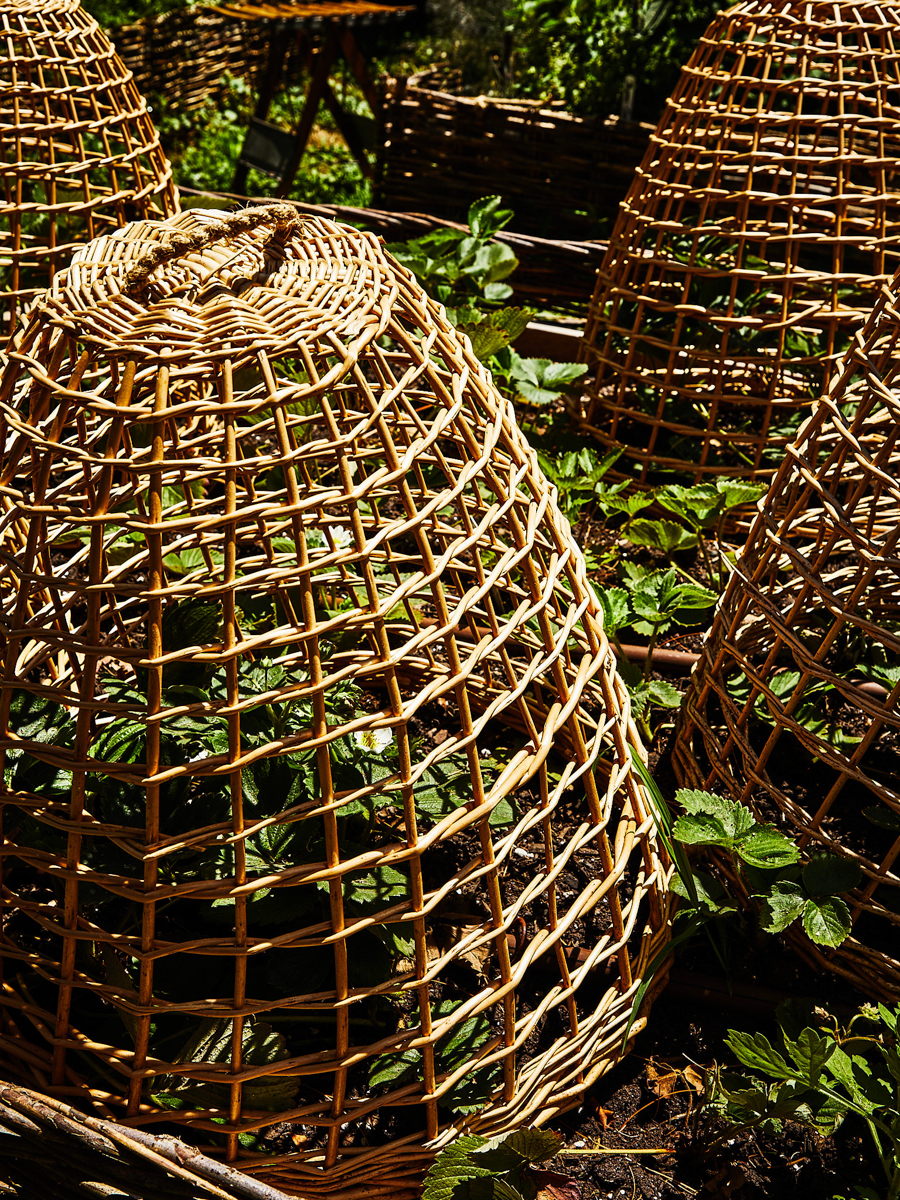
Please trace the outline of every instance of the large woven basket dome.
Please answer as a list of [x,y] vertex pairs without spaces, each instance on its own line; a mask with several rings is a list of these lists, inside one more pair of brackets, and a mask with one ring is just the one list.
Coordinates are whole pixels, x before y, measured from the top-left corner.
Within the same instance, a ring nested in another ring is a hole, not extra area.
[[900,59],[900,5],[890,0],[745,0],[714,19],[685,69],[620,211],[590,310],[583,352],[595,372],[585,426],[606,445],[625,444],[618,475],[644,485],[676,478],[698,483],[722,473],[768,480],[874,299],[880,282],[891,278],[900,260],[900,197],[897,72]]
[[104,32],[76,0],[1,0],[0,5],[0,182],[0,291],[4,292],[0,321],[3,333],[10,332],[19,311],[52,281],[55,272],[68,263],[75,246],[137,218],[171,215],[179,210],[172,175],[144,101]]
[[796,943],[812,962],[840,973],[878,999],[900,999],[900,874],[900,790],[897,783],[900,680],[900,588],[898,584],[898,539],[900,535],[900,312],[898,279],[883,291],[872,315],[847,354],[831,388],[795,442],[763,502],[706,640],[682,710],[674,756],[677,774],[684,785],[720,787],[797,836],[807,858],[818,850],[846,857],[861,868],[861,885],[847,897],[854,922],[852,936],[837,949],[823,951],[795,932]]
[[2,1056],[32,1069],[44,1092],[82,1096],[128,1125],[172,1128],[278,1186],[308,1194],[412,1194],[434,1150],[463,1129],[491,1132],[545,1119],[573,1104],[619,1055],[641,975],[667,938],[667,870],[631,760],[641,752],[581,556],[512,414],[466,341],[373,237],[273,205],[228,217],[194,210],[164,224],[136,223],[83,249],[15,341],[0,389],[7,453],[2,483],[13,496],[4,524],[29,522],[27,543],[0,566],[6,639],[0,745],[8,759]]

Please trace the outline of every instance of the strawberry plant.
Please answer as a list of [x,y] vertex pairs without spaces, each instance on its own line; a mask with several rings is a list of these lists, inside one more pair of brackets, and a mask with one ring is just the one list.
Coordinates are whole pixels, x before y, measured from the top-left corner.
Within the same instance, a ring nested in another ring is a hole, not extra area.
[[[716,594],[691,580],[680,581],[675,568],[653,571],[626,560],[622,564],[623,586],[600,589],[598,593],[604,612],[604,625],[608,636],[619,649],[619,671],[630,692],[636,715],[645,736],[650,740],[654,736],[647,720],[646,709],[652,704],[668,708],[678,708],[681,695],[670,683],[651,678],[654,648],[660,635],[675,627],[692,627],[698,623],[698,613],[709,609],[716,601]],[[619,632],[627,626],[649,640],[642,670],[628,661],[619,640]]]
[[471,339],[475,354],[486,362],[517,338],[534,315],[534,310],[501,306],[512,294],[513,289],[506,281],[518,266],[518,259],[509,246],[494,239],[494,235],[507,225],[513,214],[511,210],[501,208],[501,197],[494,195],[477,200],[468,211],[469,229],[438,228],[420,237],[388,247],[396,259],[413,273],[428,293],[445,306],[449,319]]
[[481,1200],[492,1197],[496,1200],[533,1200],[547,1183],[566,1182],[565,1177],[552,1172],[534,1170],[536,1166],[554,1157],[562,1145],[562,1135],[551,1131],[523,1128],[491,1138],[468,1135],[459,1138],[441,1151],[425,1178],[422,1200]]
[[535,412],[552,404],[585,374],[587,367],[583,364],[522,357],[511,347],[536,313],[530,308],[504,306],[514,291],[507,281],[519,264],[510,246],[494,240],[495,234],[505,227],[513,216],[512,210],[501,208],[501,198],[497,195],[480,198],[468,210],[468,229],[438,228],[420,237],[388,247],[397,259],[413,273],[428,293],[444,305],[449,319],[469,337],[474,353],[491,368],[495,382],[506,395]]
[[658,785],[640,761],[634,765],[644,784],[657,829],[676,870],[670,886],[680,898],[674,934],[649,965],[634,998],[632,1021],[655,975],[674,952],[703,932],[726,972],[727,941],[723,931],[740,916],[740,907],[727,874],[707,871],[696,867],[687,854],[690,847],[714,849],[728,856],[732,875],[738,878],[745,893],[755,901],[762,933],[780,933],[798,919],[813,942],[831,947],[840,944],[850,932],[850,912],[839,893],[857,886],[861,872],[851,863],[831,855],[818,856],[800,868],[800,852],[794,840],[757,820],[746,806],[705,791],[682,789],[675,793],[675,805],[684,811],[675,819]]
[[621,450],[612,451],[602,458],[593,447],[584,447],[577,451],[570,450],[556,456],[543,449],[538,449],[538,459],[545,474],[557,489],[558,501],[563,513],[572,521],[577,521],[583,509],[591,503],[599,483],[608,470],[620,458]]
[[[160,784],[160,809],[167,833],[184,839],[158,859],[159,882],[174,888],[172,897],[156,906],[157,937],[218,939],[236,924],[235,898],[184,899],[174,890],[192,882],[235,880],[237,868],[232,830],[230,776],[213,769],[229,760],[229,720],[218,711],[228,703],[227,667],[179,660],[163,668],[162,705],[173,714],[159,722],[160,767],[189,765]],[[305,816],[322,793],[317,752],[302,747],[314,716],[304,673],[290,658],[262,657],[240,663],[242,783],[244,820],[256,830],[241,840],[247,883],[288,873],[298,878],[329,860],[322,821]],[[80,894],[85,918],[100,928],[113,928],[125,946],[141,935],[142,905],[128,898],[128,882],[143,854],[146,790],[140,781],[147,758],[147,674],[139,669],[135,680],[101,675],[104,710],[114,715],[98,720],[88,755],[106,768],[85,775],[85,807],[113,836],[86,836],[79,855],[87,878]],[[298,925],[329,921],[330,881],[323,879],[306,887],[248,887],[246,923],[272,947],[247,959],[247,990],[262,999],[294,995],[300,978],[306,993],[334,988],[334,956],[330,945],[279,948],[279,940]],[[335,793],[345,798],[336,820],[340,859],[359,858],[395,840],[402,809],[397,748],[389,731],[376,728],[346,734],[329,744],[330,769]],[[350,987],[374,986],[391,977],[414,949],[410,923],[378,921],[380,912],[409,898],[408,875],[382,864],[345,873],[340,881],[346,919],[368,922],[356,935],[349,967]],[[193,995],[182,955],[160,956],[154,969],[153,992],[169,1009],[152,1026],[150,1050],[172,1062],[226,1062],[232,1053],[231,1021],[180,1016],[176,1009]],[[295,1011],[273,1009],[264,1021],[249,1018],[243,1025],[242,1061],[254,1068],[321,1049],[333,1035],[327,1013],[307,1025]],[[473,798],[466,751],[458,751],[425,769],[415,787],[418,827],[424,831]],[[21,738],[68,748],[75,746],[76,721],[49,695],[18,691],[10,706],[10,728]],[[220,638],[220,609],[201,600],[186,600],[165,608],[162,626],[163,654]],[[73,774],[13,748],[6,753],[5,784],[19,793],[69,803]],[[148,1100],[162,1108],[220,1107],[228,1086],[160,1076],[154,1080]],[[128,992],[137,989],[136,959],[106,947],[96,956],[86,942],[80,969]],[[491,1035],[487,1018],[482,1015],[463,1023],[436,1047],[440,1069],[452,1072]],[[18,809],[9,829],[39,856],[66,857],[66,834]],[[298,1078],[262,1074],[250,1085],[251,1106],[275,1111],[290,1107]],[[496,1081],[489,1068],[469,1073],[442,1101],[454,1111],[468,1111],[485,1101]],[[325,719],[333,726],[364,714],[359,686],[346,682],[328,689]],[[83,1015],[83,1023],[97,1041],[116,1042],[103,1023],[113,1018],[133,1030],[128,1010],[113,1003],[112,1008]],[[417,1051],[392,1064],[377,1061],[369,1081],[372,1088],[420,1070]],[[227,955],[203,959],[210,994],[228,994],[233,967]],[[393,999],[375,1000],[363,1020],[388,1033],[403,1016]],[[278,622],[271,598],[241,613],[242,623],[260,630]],[[493,808],[489,823],[503,827],[514,822],[513,805],[505,799]],[[90,882],[91,873],[122,880],[123,895]],[[488,787],[501,765],[483,754],[479,765]],[[275,743],[297,746],[274,757],[265,751]],[[445,996],[440,1017],[462,1002]]]
[[674,824],[674,836],[684,845],[715,848],[728,855],[733,870],[759,905],[761,929],[778,934],[799,920],[810,939],[818,944],[832,947],[841,944],[851,932],[850,909],[839,894],[856,888],[862,875],[858,866],[844,858],[829,854],[816,855],[803,866],[799,866],[799,850],[793,841],[777,831],[756,821],[750,810],[742,804],[706,792],[684,789],[676,793],[676,804],[686,811]]
[[547,359],[522,357],[509,345],[495,354],[490,363],[494,378],[517,404],[525,406],[526,410],[543,410],[555,402],[587,372],[586,364],[567,362],[557,362]]
[[846,1117],[860,1118],[868,1129],[885,1175],[884,1188],[857,1187],[853,1200],[896,1200],[900,1195],[900,1060],[898,1053],[898,1025],[900,1008],[867,1005],[842,1028],[826,1009],[809,1007],[805,1013],[792,1004],[781,1004],[776,1011],[780,1031],[775,1046],[762,1034],[730,1030],[725,1041],[749,1075],[717,1069],[706,1079],[710,1110],[727,1123],[717,1140],[724,1141],[744,1129],[761,1127],[778,1132],[786,1120],[801,1123],[820,1136],[829,1136]]

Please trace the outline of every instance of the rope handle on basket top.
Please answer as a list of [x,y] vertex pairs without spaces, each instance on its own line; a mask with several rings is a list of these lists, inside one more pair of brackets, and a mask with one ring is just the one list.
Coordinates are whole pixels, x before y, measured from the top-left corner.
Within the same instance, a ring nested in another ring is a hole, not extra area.
[[154,246],[127,272],[122,281],[121,292],[127,294],[139,291],[149,284],[149,276],[155,268],[181,255],[202,249],[216,242],[254,229],[264,224],[274,224],[273,238],[283,245],[292,231],[303,223],[300,216],[291,206],[284,204],[269,204],[241,210],[207,226],[199,231],[174,230],[164,241]]

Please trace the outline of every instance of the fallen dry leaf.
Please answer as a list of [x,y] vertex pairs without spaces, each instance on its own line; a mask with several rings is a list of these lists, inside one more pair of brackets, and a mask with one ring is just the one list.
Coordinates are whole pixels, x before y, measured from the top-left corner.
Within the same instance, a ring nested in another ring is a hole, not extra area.
[[719,1170],[712,1178],[707,1181],[697,1194],[697,1200],[740,1200],[746,1194],[744,1188],[747,1181],[742,1170],[735,1165],[730,1165]]
[[576,1180],[562,1173],[546,1170],[532,1170],[532,1178],[538,1189],[536,1200],[580,1200],[580,1189]]
[[692,1066],[689,1066],[681,1072],[686,1081],[693,1090],[699,1094],[703,1094],[705,1090],[705,1080],[704,1075]]
[[675,1088],[678,1074],[673,1068],[666,1066],[658,1068],[652,1063],[648,1063],[646,1070],[650,1090],[660,1099],[669,1097]]
[[[483,930],[483,922],[468,924],[452,924],[446,923],[436,924],[426,937],[426,956],[429,963],[440,957],[471,934]],[[486,977],[486,966],[491,956],[492,943],[488,942],[480,946],[467,948],[456,956],[457,960],[467,963],[480,977]]]

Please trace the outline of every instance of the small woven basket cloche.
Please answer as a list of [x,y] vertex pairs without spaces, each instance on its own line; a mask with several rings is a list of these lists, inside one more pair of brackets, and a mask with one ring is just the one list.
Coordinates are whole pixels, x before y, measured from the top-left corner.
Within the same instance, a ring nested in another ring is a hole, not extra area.
[[166,217],[180,210],[171,172],[145,102],[105,33],[78,0],[2,0],[0,52],[0,290],[3,294],[0,321],[4,334],[11,332],[20,313],[68,262],[76,246],[138,218]]
[[0,565],[5,656],[0,697],[0,746],[6,765],[0,1056],[32,1066],[48,1095],[77,1096],[126,1126],[170,1129],[273,1186],[306,1195],[413,1195],[433,1154],[462,1130],[491,1133],[545,1120],[572,1105],[622,1053],[638,987],[667,939],[669,871],[633,761],[642,753],[582,557],[512,413],[464,338],[374,237],[274,205],[222,216],[195,210],[165,223],[136,223],[81,250],[13,343],[0,384],[9,514],[29,535]]
[[797,838],[805,860],[822,853],[838,856],[859,869],[859,884],[845,896],[853,923],[851,935],[835,948],[812,943],[795,921],[788,934],[807,960],[844,976],[876,1000],[900,999],[900,874],[900,797],[896,769],[900,714],[900,592],[898,588],[898,538],[900,534],[900,399],[898,282],[885,286],[867,323],[855,337],[828,392],[793,443],[760,508],[704,643],[679,718],[672,762],[683,785],[718,788]]

